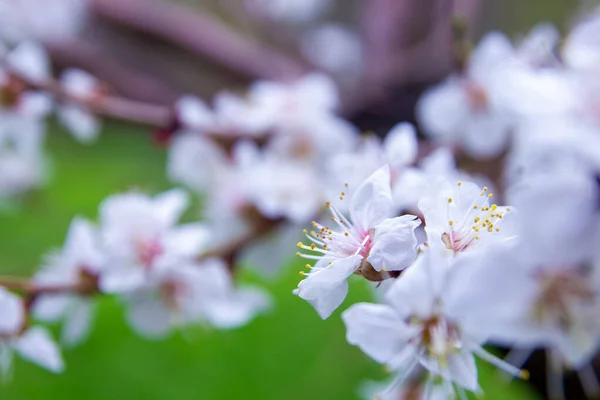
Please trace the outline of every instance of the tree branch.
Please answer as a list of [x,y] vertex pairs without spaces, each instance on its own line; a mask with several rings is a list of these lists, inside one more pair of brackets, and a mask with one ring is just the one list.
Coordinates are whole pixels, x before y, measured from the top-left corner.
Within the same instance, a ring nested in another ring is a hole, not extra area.
[[304,64],[273,49],[247,39],[225,25],[210,17],[177,5],[155,0],[92,0],[91,5],[94,12],[105,19],[145,32],[201,55],[243,76],[253,79],[287,80],[301,75],[308,69]]

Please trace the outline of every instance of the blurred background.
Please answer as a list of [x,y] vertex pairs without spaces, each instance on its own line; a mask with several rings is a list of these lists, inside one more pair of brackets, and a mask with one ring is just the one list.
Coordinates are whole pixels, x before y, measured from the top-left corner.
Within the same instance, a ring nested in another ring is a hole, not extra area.
[[[364,130],[386,131],[394,122],[413,119],[413,106],[421,90],[444,77],[452,68],[452,24],[458,15],[474,40],[491,29],[502,29],[517,38],[539,22],[552,21],[563,31],[580,15],[592,9],[594,3],[569,0],[456,0],[340,0],[336,1],[314,0],[196,0],[178,1],[142,0],[90,0],[90,11],[82,30],[74,36],[46,41],[55,69],[74,66],[87,70],[106,83],[113,93],[148,102],[170,106],[182,93],[194,93],[207,100],[220,89],[242,90],[254,79],[288,79],[315,66],[329,71],[338,81],[345,94],[344,114]],[[289,267],[278,277],[264,281],[244,267],[239,273],[240,279],[267,287],[275,296],[274,310],[242,328],[230,331],[213,331],[196,328],[173,334],[168,340],[150,342],[131,332],[116,301],[107,297],[98,303],[98,316],[91,338],[77,348],[64,350],[67,372],[58,376],[16,359],[14,379],[0,385],[0,399],[304,399],[358,399],[366,381],[385,381],[386,375],[382,368],[344,340],[345,330],[338,313],[323,322],[308,304],[292,295],[302,263],[290,258]],[[3,273],[27,276],[37,269],[44,253],[61,245],[72,217],[79,215],[95,218],[98,205],[107,195],[135,188],[154,194],[171,186],[165,176],[166,151],[152,140],[151,129],[112,120],[105,124],[98,143],[84,147],[52,122],[46,139],[51,172],[45,186],[28,194],[20,202],[5,205],[0,217],[0,268]],[[543,366],[539,369],[540,380],[533,385],[517,382],[509,384],[483,364],[481,381],[487,399],[537,399],[543,389]],[[345,304],[369,300],[373,295],[366,282],[357,279]],[[198,209],[191,209],[186,218],[197,219]],[[365,69],[364,80],[353,79]],[[542,361],[534,359],[530,369]]]

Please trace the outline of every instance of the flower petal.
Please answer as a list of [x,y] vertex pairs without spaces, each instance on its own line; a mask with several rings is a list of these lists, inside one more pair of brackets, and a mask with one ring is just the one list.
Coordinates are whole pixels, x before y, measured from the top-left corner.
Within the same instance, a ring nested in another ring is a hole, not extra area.
[[356,190],[352,196],[350,207],[350,211],[353,223],[362,230],[365,231],[379,223],[384,219],[390,217],[393,212],[393,203],[392,198],[389,166],[387,165],[380,168],[372,174]]
[[89,334],[91,322],[93,315],[92,303],[86,299],[79,299],[73,303],[65,322],[61,335],[61,341],[68,346],[73,346],[82,342],[87,336]]
[[332,288],[325,294],[317,298],[308,300],[308,301],[315,309],[321,318],[324,319],[328,318],[341,304],[344,300],[348,291],[348,284],[345,280]]
[[331,264],[326,264],[329,262],[324,259],[319,261],[313,268],[310,274],[302,281],[298,284],[298,296],[306,300],[315,300],[333,290],[341,283],[345,281],[358,267],[362,260],[362,256],[358,255],[333,260]]
[[64,364],[58,347],[52,339],[48,332],[44,328],[38,327],[31,327],[21,336],[14,342],[13,347],[22,357],[39,365],[53,372],[62,372],[64,369]]
[[146,291],[140,291],[132,296],[130,299],[131,302],[127,318],[132,327],[141,334],[149,338],[154,339],[164,337],[170,329],[171,325],[171,317],[169,311],[160,300],[154,297],[153,294]]
[[414,231],[422,223],[419,219],[412,215],[403,215],[405,216],[387,219],[375,227],[375,235],[373,239],[373,244],[367,259],[376,271],[397,271],[402,270],[408,266],[416,258],[418,241]]
[[408,340],[414,333],[403,321],[393,308],[387,305],[372,304],[366,303],[360,303],[352,306],[341,314],[347,329],[346,339],[350,344],[359,346],[362,351],[380,363],[387,363],[404,348]]
[[388,133],[384,141],[384,148],[386,155],[386,157],[392,168],[401,168],[411,164],[416,160],[418,149],[418,142],[416,132],[414,126],[409,123],[403,122],[395,125]]

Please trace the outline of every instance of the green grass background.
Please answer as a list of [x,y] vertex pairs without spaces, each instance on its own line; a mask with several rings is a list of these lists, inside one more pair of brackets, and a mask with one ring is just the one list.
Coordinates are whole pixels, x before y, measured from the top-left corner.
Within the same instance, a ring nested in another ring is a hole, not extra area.
[[[290,294],[300,278],[298,272],[303,264],[294,261],[277,279],[262,282],[248,271],[242,273],[242,278],[265,286],[274,294],[275,308],[244,327],[229,331],[208,330],[204,328],[191,328],[160,341],[148,341],[134,334],[124,322],[122,309],[116,299],[104,298],[98,302],[98,314],[92,334],[83,345],[63,351],[68,370],[60,375],[54,375],[36,366],[17,359],[12,381],[0,385],[0,400],[61,399],[155,399],[182,400],[191,399],[358,399],[357,389],[363,379],[382,380],[387,377],[382,368],[345,341],[345,330],[337,312],[328,320],[322,321],[308,304]],[[95,219],[98,205],[106,195],[135,188],[154,194],[170,187],[165,177],[166,151],[153,145],[145,130],[119,124],[107,124],[99,143],[89,146],[78,144],[59,128],[52,127],[47,140],[52,172],[46,187],[28,195],[18,204],[13,204],[0,213],[0,271],[5,274],[26,275],[33,272],[46,252],[61,245],[71,220],[76,214]],[[508,385],[486,366],[482,366],[481,383],[488,399],[536,399],[525,384],[518,382]],[[364,281],[355,280],[343,309],[353,302],[370,300],[370,292]]]

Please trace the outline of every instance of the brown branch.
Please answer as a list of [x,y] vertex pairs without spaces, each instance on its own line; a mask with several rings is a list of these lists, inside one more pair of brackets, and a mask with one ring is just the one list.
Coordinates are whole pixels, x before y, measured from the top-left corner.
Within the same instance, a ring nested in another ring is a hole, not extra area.
[[5,61],[0,61],[1,66],[10,74],[12,80],[20,82],[16,87],[16,93],[10,93],[11,97],[18,98],[20,91],[24,88],[46,92],[54,97],[57,101],[69,102],[80,105],[90,110],[92,113],[100,115],[156,127],[161,127],[169,125],[173,118],[173,112],[169,107],[152,104],[100,93],[88,96],[80,96],[69,93],[57,79],[49,78],[43,81],[37,81],[31,80],[13,68]]
[[10,290],[22,292],[28,297],[35,297],[44,294],[68,294],[72,293],[81,294],[90,294],[90,287],[87,282],[83,281],[79,283],[63,284],[47,284],[35,283],[30,279],[22,277],[6,276],[0,276],[0,286]]
[[124,65],[101,48],[89,42],[74,38],[67,41],[45,43],[45,48],[49,53],[54,64],[61,68],[68,68],[75,67],[87,71],[101,80],[108,83],[117,90],[120,95],[144,101],[162,104],[170,104],[177,99],[178,93],[170,86],[150,75],[144,71],[134,70]]
[[91,7],[96,14],[110,21],[136,29],[175,44],[192,52],[203,56],[245,77],[278,80],[292,79],[303,74],[307,68],[300,62],[275,50],[250,40],[216,20],[208,16],[178,5],[156,0],[92,0]]

